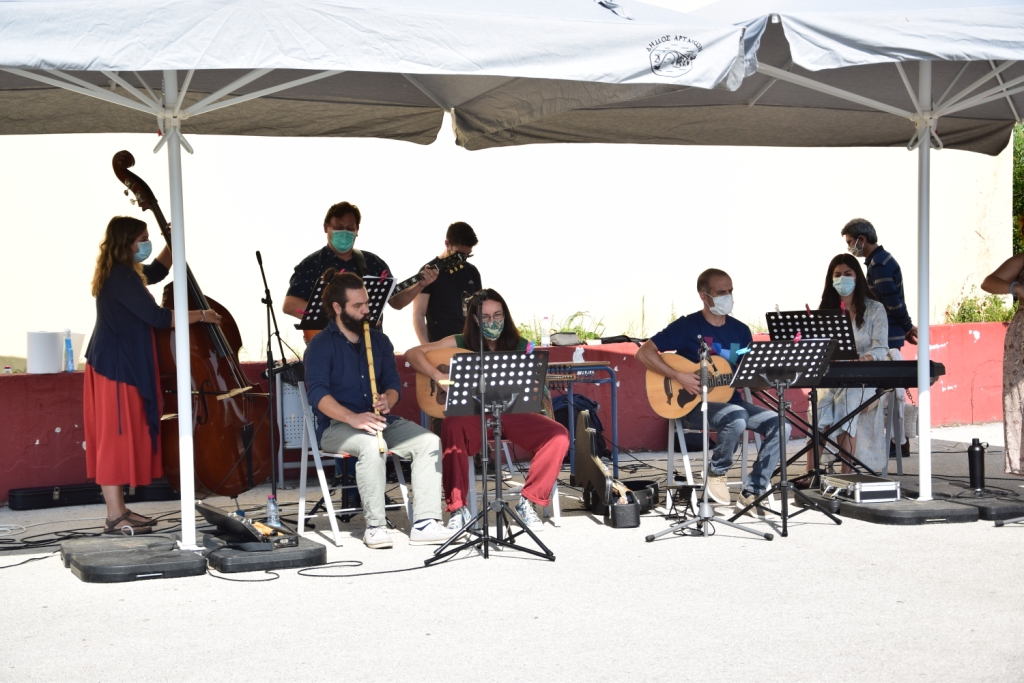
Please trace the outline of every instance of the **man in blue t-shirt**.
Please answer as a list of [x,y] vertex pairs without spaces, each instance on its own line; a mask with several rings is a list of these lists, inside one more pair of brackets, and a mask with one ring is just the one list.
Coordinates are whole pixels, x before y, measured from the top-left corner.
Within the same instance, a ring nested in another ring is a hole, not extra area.
[[[675,381],[687,392],[695,396],[700,396],[699,372],[686,373],[675,370],[660,357],[660,353],[672,351],[695,363],[699,362],[700,338],[712,349],[712,363],[717,355],[736,367],[744,350],[752,343],[752,335],[747,325],[729,316],[733,306],[733,284],[729,275],[720,269],[707,269],[697,279],[697,290],[703,304],[702,310],[676,320],[645,343],[636,354],[637,359],[650,370]],[[771,476],[779,460],[778,419],[776,412],[742,401],[737,391],[728,403],[708,402],[708,427],[717,433],[717,445],[712,454],[710,465],[710,476],[706,477],[709,497],[722,504],[731,503],[726,474],[733,463],[733,455],[745,429],[752,429],[764,438],[746,488],[740,494],[737,503],[743,509],[769,487]],[[701,427],[699,407],[684,418],[690,427]],[[787,422],[786,439],[790,433]]]

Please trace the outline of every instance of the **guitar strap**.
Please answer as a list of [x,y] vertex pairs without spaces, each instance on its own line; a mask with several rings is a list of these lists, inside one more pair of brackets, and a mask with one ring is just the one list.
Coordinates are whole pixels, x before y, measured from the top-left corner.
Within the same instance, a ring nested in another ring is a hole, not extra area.
[[353,249],[352,251],[357,273],[361,277],[362,277],[368,274],[368,268],[366,260],[364,256],[360,250]]

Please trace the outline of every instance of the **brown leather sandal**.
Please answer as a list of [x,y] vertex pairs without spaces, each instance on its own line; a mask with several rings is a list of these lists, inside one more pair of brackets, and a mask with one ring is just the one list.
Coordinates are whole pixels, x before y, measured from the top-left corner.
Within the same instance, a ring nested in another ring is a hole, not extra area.
[[110,535],[126,535],[131,536],[135,535],[152,533],[152,525],[138,523],[130,521],[131,511],[128,511],[116,519],[106,521],[103,534]]
[[131,517],[132,523],[137,525],[154,526],[158,523],[158,519],[145,516],[127,509],[127,514]]

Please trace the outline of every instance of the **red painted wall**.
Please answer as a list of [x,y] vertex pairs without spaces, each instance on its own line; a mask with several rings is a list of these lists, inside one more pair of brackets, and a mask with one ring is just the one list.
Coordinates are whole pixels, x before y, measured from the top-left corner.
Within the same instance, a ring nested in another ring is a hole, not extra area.
[[[8,489],[41,486],[67,485],[86,482],[82,422],[83,372],[48,375],[0,375],[0,486],[0,503],[6,502]],[[932,422],[933,426],[1001,421],[1001,394],[1002,347],[1007,325],[1000,323],[937,325],[931,328],[932,359],[944,363],[948,374],[932,387]],[[622,448],[662,450],[666,447],[667,422],[653,413],[646,400],[645,369],[633,358],[637,347],[633,343],[584,347],[584,360],[607,360],[616,371],[618,383],[619,441]],[[398,363],[403,385],[403,399],[395,409],[397,415],[419,422],[419,412],[415,399],[415,373],[399,355]],[[601,403],[600,416],[611,438],[610,388],[578,384],[577,391]],[[550,348],[551,361],[570,361],[575,347]],[[806,413],[806,393],[793,390],[788,396],[796,410]],[[243,364],[250,380],[258,384],[263,367],[257,363]],[[915,347],[907,345],[903,348],[907,360],[916,358]]]

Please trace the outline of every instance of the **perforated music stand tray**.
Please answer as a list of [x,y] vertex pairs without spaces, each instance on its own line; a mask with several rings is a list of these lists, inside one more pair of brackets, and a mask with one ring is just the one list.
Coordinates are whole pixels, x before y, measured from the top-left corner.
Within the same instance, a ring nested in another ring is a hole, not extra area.
[[753,342],[749,351],[744,355],[739,367],[735,372],[731,385],[735,388],[747,387],[753,389],[775,388],[776,382],[791,375],[793,380],[787,380],[788,388],[801,387],[817,387],[826,371],[831,358],[837,346],[835,339],[803,339],[799,342],[783,341]]
[[[395,283],[394,278],[367,275],[362,278],[369,295],[370,319],[371,326],[376,326],[381,318],[384,305],[388,300]],[[330,320],[323,314],[322,295],[325,287],[322,274],[316,282],[299,323],[295,325],[295,329],[302,330],[324,330]]]
[[812,311],[786,311],[765,313],[771,341],[792,341],[799,331],[803,340],[812,339],[834,339],[838,346],[831,360],[856,360],[859,356],[856,349],[856,345],[851,318],[840,310],[823,309]]
[[[543,389],[545,385],[548,361],[548,351],[534,351],[528,352],[484,352],[485,398],[488,406],[499,404],[506,405],[502,413],[519,413],[540,412],[542,408]],[[479,398],[480,354],[472,352],[454,354],[451,362],[449,379],[454,383],[448,389],[445,410],[445,417],[455,416],[480,415]]]

